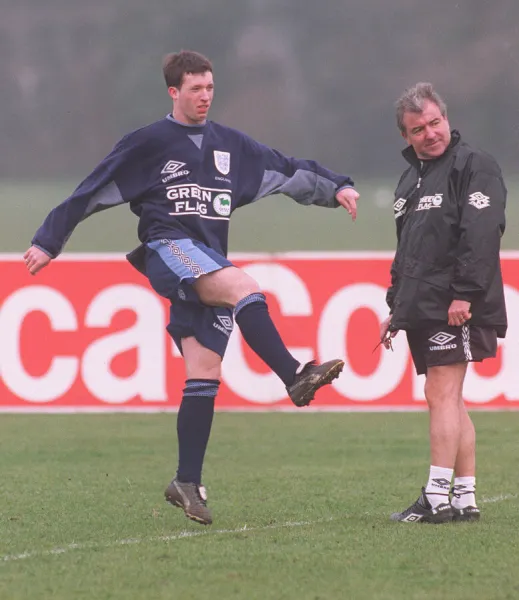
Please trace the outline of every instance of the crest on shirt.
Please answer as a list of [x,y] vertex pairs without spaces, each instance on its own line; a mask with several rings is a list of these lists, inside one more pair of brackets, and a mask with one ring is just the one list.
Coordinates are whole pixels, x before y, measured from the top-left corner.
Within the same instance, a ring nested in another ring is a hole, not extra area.
[[217,169],[221,174],[225,175],[229,174],[230,170],[230,153],[228,152],[214,150],[214,157],[215,165]]

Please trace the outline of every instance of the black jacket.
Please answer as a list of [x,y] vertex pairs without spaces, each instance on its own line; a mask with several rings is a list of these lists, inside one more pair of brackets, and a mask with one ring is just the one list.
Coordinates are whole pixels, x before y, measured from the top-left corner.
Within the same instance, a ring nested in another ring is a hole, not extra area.
[[481,151],[473,149],[462,140],[459,133],[454,129],[449,147],[440,158],[420,162],[411,146],[404,150],[403,156],[411,165],[402,175],[395,193],[394,214],[396,221],[398,244],[391,270],[391,285],[387,294],[387,301],[392,313],[391,330],[415,329],[438,323],[446,323],[450,304],[454,298],[471,301],[472,324],[496,329],[499,337],[505,337],[507,324],[503,285],[499,258],[500,242],[505,226],[506,189],[499,166],[491,156]]

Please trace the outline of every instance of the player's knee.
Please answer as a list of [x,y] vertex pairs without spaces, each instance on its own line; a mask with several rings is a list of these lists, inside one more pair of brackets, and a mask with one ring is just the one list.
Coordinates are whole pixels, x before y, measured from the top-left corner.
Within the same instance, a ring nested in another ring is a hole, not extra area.
[[258,284],[253,280],[252,280],[250,285],[245,286],[241,289],[239,294],[237,294],[235,304],[236,304],[246,298],[258,294],[262,294],[261,290]]
[[237,282],[235,287],[233,291],[233,306],[235,307],[243,300],[256,294],[261,294],[261,290],[259,284],[251,277],[247,273],[242,272],[242,274]]
[[182,338],[182,347],[185,365],[186,373],[188,379],[207,379],[220,380],[221,376],[221,365],[222,359],[218,353],[201,345],[195,337]]
[[249,275],[240,269],[235,267],[230,267],[212,273],[199,278],[193,285],[201,301],[210,306],[227,306],[233,309],[239,301],[252,294],[261,292],[258,283]]
[[221,380],[221,361],[215,362],[210,362],[196,361],[198,362],[188,364],[186,361],[186,373],[187,379],[196,379]]
[[439,408],[451,405],[458,405],[458,395],[454,387],[447,385],[438,385],[432,382],[426,381],[424,392],[429,408]]

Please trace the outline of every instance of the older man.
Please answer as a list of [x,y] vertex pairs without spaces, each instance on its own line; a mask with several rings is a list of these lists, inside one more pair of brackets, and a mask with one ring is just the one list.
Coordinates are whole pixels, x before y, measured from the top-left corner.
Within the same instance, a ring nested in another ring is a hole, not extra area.
[[499,166],[491,156],[467,145],[456,130],[451,130],[444,102],[429,83],[420,83],[405,91],[396,104],[397,124],[408,146],[402,153],[409,165],[400,180],[395,195],[394,207],[398,244],[391,270],[392,282],[387,294],[390,315],[381,326],[381,338],[387,348],[398,330],[405,330],[417,374],[426,374],[425,393],[429,409],[431,463],[428,481],[417,501],[405,510],[390,516],[395,521],[439,523],[480,519],[475,496],[475,429],[463,401],[463,383],[469,361],[479,361],[496,355],[497,337],[505,337],[507,323],[499,255],[501,238],[505,228],[506,190]]

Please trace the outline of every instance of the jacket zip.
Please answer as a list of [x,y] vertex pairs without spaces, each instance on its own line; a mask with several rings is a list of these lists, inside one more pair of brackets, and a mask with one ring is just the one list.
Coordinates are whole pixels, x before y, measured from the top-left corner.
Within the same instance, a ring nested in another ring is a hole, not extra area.
[[417,181],[416,189],[419,189],[421,184],[422,177],[421,176],[421,172],[423,168],[423,161],[420,161],[420,166],[418,182]]

